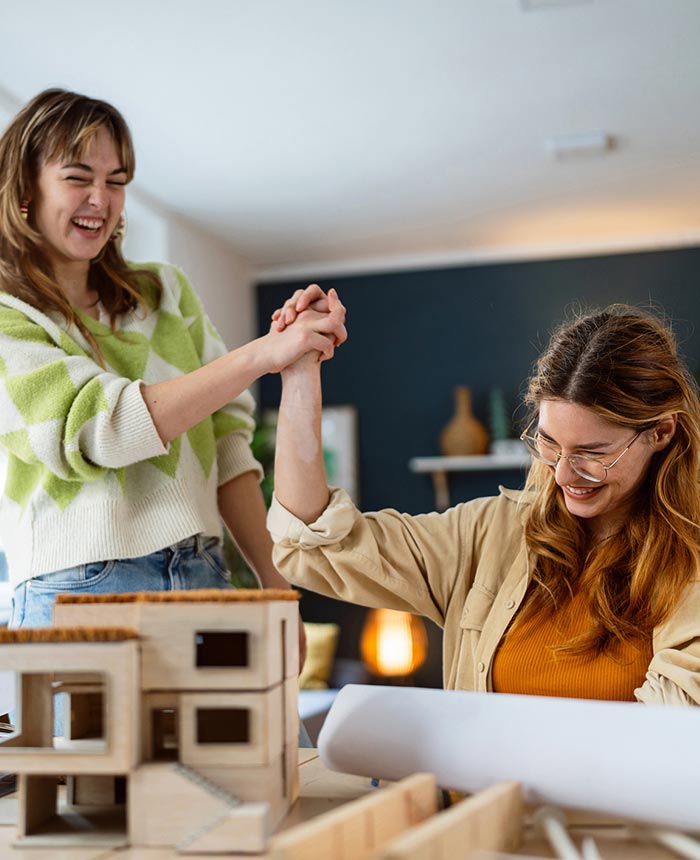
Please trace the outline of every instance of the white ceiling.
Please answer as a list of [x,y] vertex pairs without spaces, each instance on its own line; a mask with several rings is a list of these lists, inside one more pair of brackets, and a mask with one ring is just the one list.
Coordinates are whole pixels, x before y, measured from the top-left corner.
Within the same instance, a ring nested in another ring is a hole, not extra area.
[[[0,106],[14,108],[46,86],[61,85],[114,101],[127,116],[136,141],[138,163],[136,187],[165,206],[229,241],[265,274],[427,259],[464,259],[581,250],[700,243],[700,0],[355,0],[120,0],[116,3],[81,0],[0,0]],[[544,145],[549,136],[602,130],[614,137],[615,147],[601,155],[554,160]]]

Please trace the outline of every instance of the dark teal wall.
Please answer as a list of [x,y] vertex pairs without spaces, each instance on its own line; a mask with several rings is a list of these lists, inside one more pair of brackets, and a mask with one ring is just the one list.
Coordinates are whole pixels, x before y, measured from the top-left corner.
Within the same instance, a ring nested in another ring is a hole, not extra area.
[[[445,269],[322,279],[323,288],[336,287],[348,309],[349,340],[324,367],[324,393],[326,404],[354,403],[359,413],[360,490],[363,509],[391,506],[414,513],[433,509],[434,500],[430,478],[409,472],[407,464],[412,456],[438,454],[438,434],[453,412],[453,386],[466,383],[473,391],[475,415],[487,423],[489,391],[497,385],[504,390],[511,413],[516,411],[526,378],[551,329],[573,306],[605,305],[614,302],[661,306],[673,320],[691,370],[700,366],[700,337],[695,326],[700,317],[700,293],[697,282],[700,265],[700,248],[538,262],[484,265]],[[492,493],[499,482],[517,486],[522,478],[517,472],[452,479],[453,499]],[[304,281],[258,285],[260,332],[265,331],[271,312]],[[279,401],[279,380],[268,376],[261,385],[261,406],[276,406]]]
[[[438,454],[438,434],[453,412],[453,387],[461,383],[472,387],[476,417],[488,421],[488,394],[495,385],[504,389],[511,412],[516,412],[525,381],[553,326],[574,306],[603,306],[615,302],[660,306],[673,321],[684,354],[693,372],[700,366],[700,291],[697,284],[700,267],[700,248],[539,262],[502,264],[322,279],[323,288],[336,287],[348,309],[349,340],[324,367],[324,391],[326,404],[354,404],[359,412],[360,502],[365,511],[390,506],[415,514],[435,508],[431,478],[409,472],[407,463],[412,456]],[[355,657],[365,610],[306,593],[301,608],[306,620],[341,622],[340,656]],[[452,501],[494,493],[499,483],[519,487],[523,475],[512,472],[453,477],[451,483]],[[295,282],[258,285],[259,332],[267,331],[271,313],[297,288],[307,283]],[[441,685],[441,638],[437,628],[429,624],[429,661],[417,678],[419,685]],[[268,376],[261,383],[261,407],[276,407],[279,402],[279,380]]]

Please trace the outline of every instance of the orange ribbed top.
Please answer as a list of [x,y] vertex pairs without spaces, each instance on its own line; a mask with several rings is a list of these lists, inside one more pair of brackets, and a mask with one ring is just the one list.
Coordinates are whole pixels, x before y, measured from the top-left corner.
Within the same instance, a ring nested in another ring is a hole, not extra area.
[[651,635],[633,643],[618,643],[611,653],[598,653],[575,654],[553,650],[588,630],[592,621],[585,594],[579,591],[570,602],[559,611],[542,617],[534,617],[517,626],[504,638],[494,657],[492,678],[494,692],[624,701],[634,701],[634,689],[643,684],[652,656]]

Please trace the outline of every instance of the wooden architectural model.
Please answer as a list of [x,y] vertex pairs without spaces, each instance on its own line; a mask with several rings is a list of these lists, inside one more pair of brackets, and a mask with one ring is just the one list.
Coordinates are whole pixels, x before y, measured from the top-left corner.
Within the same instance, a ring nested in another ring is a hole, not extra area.
[[[519,782],[498,782],[440,813],[436,776],[419,772],[375,791],[367,780],[364,796],[308,820],[298,813],[282,822],[298,794],[297,745],[298,616],[295,593],[284,591],[194,591],[172,593],[63,597],[56,606],[53,627],[37,630],[0,631],[0,669],[18,673],[17,730],[0,743],[0,768],[19,774],[18,846],[104,846],[106,858],[120,856],[122,845],[157,849],[158,858],[182,854],[263,855],[266,860],[449,860],[476,850],[498,856],[517,850],[523,836],[523,794]],[[685,835],[662,832],[653,838],[673,839],[673,849],[682,856],[697,857],[697,844]],[[328,778],[328,771],[307,763],[306,787]],[[377,711],[367,735],[376,735]]]
[[[0,745],[0,766],[19,775],[18,844],[176,846],[179,852],[262,852],[273,830],[297,797],[298,594],[289,591],[219,590],[115,595],[62,596],[55,608],[53,628],[0,631],[0,668],[15,671],[18,677],[17,731]],[[66,777],[68,806],[58,807],[58,777]],[[62,733],[56,738],[53,729],[62,722]],[[64,705],[62,715],[55,712],[61,699]]]

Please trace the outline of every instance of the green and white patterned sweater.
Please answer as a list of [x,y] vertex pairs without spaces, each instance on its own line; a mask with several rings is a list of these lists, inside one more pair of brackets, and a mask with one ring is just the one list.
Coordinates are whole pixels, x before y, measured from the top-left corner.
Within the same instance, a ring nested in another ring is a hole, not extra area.
[[89,562],[145,555],[197,533],[221,535],[221,525],[217,507],[216,488],[237,475],[261,468],[250,452],[254,401],[248,391],[164,447],[141,394],[141,386],[180,376],[218,358],[227,351],[185,276],[171,265],[138,264],[158,272],[164,288],[159,308],[146,314],[140,309],[121,317],[117,338],[106,320],[81,317],[101,347],[106,367],[102,367],[93,359],[89,344],[75,326],[68,331],[52,318],[7,293],[0,292],[0,454],[5,454],[5,482],[0,507],[0,538],[7,554],[12,585],[38,575]]

